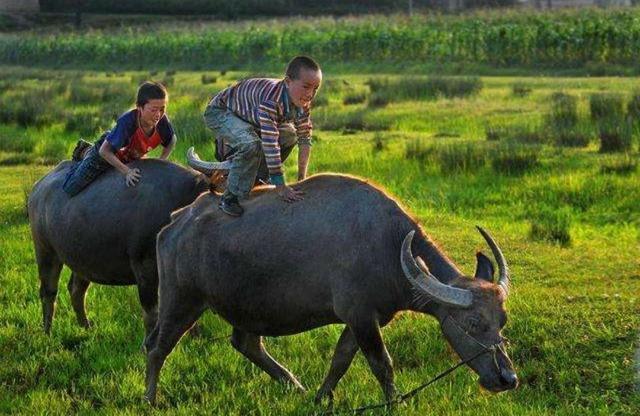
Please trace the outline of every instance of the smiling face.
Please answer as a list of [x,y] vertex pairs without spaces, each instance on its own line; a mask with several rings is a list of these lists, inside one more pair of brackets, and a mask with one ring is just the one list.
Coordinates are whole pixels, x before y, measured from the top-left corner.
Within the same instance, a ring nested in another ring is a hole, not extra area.
[[311,102],[320,87],[322,80],[322,74],[321,70],[315,70],[303,68],[299,70],[298,76],[295,80],[289,77],[285,77],[285,82],[288,88],[289,97],[292,103],[297,107],[308,110]]
[[165,113],[168,101],[165,97],[160,99],[150,99],[142,106],[138,106],[140,117],[140,123],[146,128],[150,128],[156,126],[159,121]]

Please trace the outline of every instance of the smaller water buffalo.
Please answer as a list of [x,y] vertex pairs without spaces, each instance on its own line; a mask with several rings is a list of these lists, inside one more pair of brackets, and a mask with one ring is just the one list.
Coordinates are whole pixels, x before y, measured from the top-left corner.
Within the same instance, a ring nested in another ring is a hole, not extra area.
[[154,327],[157,316],[157,294],[158,280],[155,244],[157,232],[169,222],[171,212],[194,201],[199,194],[209,188],[207,176],[166,161],[157,159],[145,159],[131,163],[142,171],[143,177],[136,187],[127,188],[121,174],[114,170],[109,170],[72,199],[61,188],[71,162],[62,162],[51,172],[36,183],[28,199],[28,212],[40,280],[40,294],[43,310],[43,330],[49,335],[53,320],[60,273],[64,263],[73,271],[68,285],[73,307],[80,325],[89,326],[85,310],[85,295],[91,282],[109,285],[137,285],[147,333]]
[[457,353],[479,374],[481,386],[495,392],[516,388],[517,379],[500,333],[506,321],[504,303],[509,287],[509,271],[503,254],[489,234],[481,230],[497,261],[500,275],[497,283],[493,283],[494,266],[487,257],[478,252],[475,278],[467,278],[422,231],[417,223],[390,197],[381,190],[359,179],[338,175],[316,175],[296,185],[305,195],[305,200],[292,204],[283,203],[272,190],[255,191],[245,205],[246,211],[241,218],[232,218],[217,210],[217,196],[205,193],[192,204],[173,214],[173,221],[158,234],[157,248],[160,283],[158,324],[146,341],[147,351],[146,399],[155,401],[159,373],[164,361],[184,333],[209,307],[233,326],[231,343],[235,348],[272,377],[302,388],[298,380],[265,351],[261,336],[279,336],[295,334],[328,324],[342,323],[346,325],[338,341],[329,372],[316,396],[317,400],[331,396],[335,387],[348,368],[358,348],[362,351],[388,399],[395,395],[392,363],[379,331],[401,310],[411,310],[426,313],[438,319],[445,337]]

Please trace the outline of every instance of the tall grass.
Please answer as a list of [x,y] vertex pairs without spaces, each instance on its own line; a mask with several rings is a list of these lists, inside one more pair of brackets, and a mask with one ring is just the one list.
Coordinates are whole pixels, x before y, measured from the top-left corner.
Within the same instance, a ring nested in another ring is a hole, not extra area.
[[367,82],[372,92],[372,100],[379,102],[383,101],[388,102],[407,100],[436,99],[440,97],[452,98],[459,97],[467,97],[478,93],[482,87],[482,81],[477,77],[404,77],[396,80],[390,80],[387,78],[375,78],[371,79]]
[[505,145],[498,146],[491,152],[490,161],[493,170],[497,173],[508,175],[521,175],[533,169],[539,165],[539,161],[541,150],[538,146],[530,146],[514,143],[508,143]]
[[[600,152],[626,151],[631,147],[633,128],[632,122],[633,118],[627,119],[625,104],[622,95],[618,94],[595,94],[590,96],[590,106],[591,116],[598,128],[598,132],[600,140]],[[633,112],[635,111],[633,98],[626,107]]]
[[598,126],[600,142],[600,152],[618,152],[627,151],[631,148],[633,128],[630,122],[624,118],[617,119],[615,118],[609,118],[598,122]]
[[[554,412],[560,414],[636,414],[640,401],[634,390],[633,358],[640,321],[637,294],[637,253],[640,191],[635,149],[626,154],[600,154],[591,149],[526,146],[509,130],[490,143],[479,139],[485,124],[536,130],[542,114],[550,105],[543,93],[565,84],[567,93],[584,98],[604,84],[607,90],[628,91],[633,79],[529,79],[537,92],[526,99],[514,98],[508,89],[517,79],[488,79],[482,92],[471,100],[396,102],[385,108],[359,104],[343,106],[342,99],[372,75],[348,74],[347,83],[326,95],[329,104],[313,110],[315,130],[323,139],[315,142],[309,173],[343,172],[370,179],[385,188],[466,272],[473,272],[473,250],[486,246],[472,225],[487,226],[500,244],[513,272],[513,290],[508,300],[509,321],[503,333],[512,340],[507,347],[522,383],[519,389],[496,396],[480,393],[476,377],[469,369],[461,369],[430,388],[429,393],[396,409],[400,414],[456,414],[467,408],[479,414],[509,414],[531,416]],[[202,337],[186,337],[165,363],[157,408],[151,409],[143,402],[145,361],[139,350],[143,329],[136,289],[92,285],[87,298],[89,316],[95,325],[90,331],[77,327],[65,288],[70,272],[64,271],[60,282],[58,311],[51,336],[42,335],[37,273],[24,207],[30,171],[39,179],[53,166],[1,166],[0,172],[0,300],[0,414],[171,413],[270,414],[317,414],[328,409],[313,404],[313,392],[322,383],[342,327],[330,326],[292,337],[268,337],[263,341],[269,351],[296,374],[310,391],[300,395],[275,382],[228,345],[229,325],[213,313],[202,317]],[[0,128],[0,162],[42,155],[67,158],[78,133],[64,131],[66,113],[108,114],[125,111],[135,90],[130,73],[107,76],[103,72],[65,78],[53,71],[37,71],[21,68],[22,73],[3,94],[26,88],[76,82],[101,88],[108,81],[125,81],[131,88],[124,104],[70,104],[66,99],[67,90],[55,93],[51,103],[62,111],[48,125],[21,127],[12,122]],[[398,391],[407,391],[456,363],[441,335],[437,321],[401,313],[382,333],[395,366]],[[201,73],[176,73],[169,113],[180,138],[172,159],[183,164],[186,147],[207,131],[201,118],[206,98],[215,88],[202,84]],[[359,353],[336,389],[335,410],[381,401],[382,395],[364,357]],[[342,134],[347,123],[375,131]],[[215,87],[245,75],[230,71]],[[521,154],[539,149],[537,166]],[[203,158],[212,147],[201,145]],[[30,141],[26,144],[10,140],[23,137]],[[286,164],[294,172],[294,156]],[[578,109],[585,108],[586,99],[580,99]],[[48,147],[47,140],[63,144]],[[373,129],[386,126],[391,132]],[[324,128],[332,122],[336,130]]]
[[528,144],[541,144],[546,142],[547,138],[544,132],[540,127],[527,124],[519,124],[507,125],[499,123],[488,124],[485,128],[485,136],[488,141],[503,141],[516,142]]
[[564,247],[568,247],[571,243],[571,236],[570,229],[572,221],[571,211],[565,208],[553,210],[544,209],[537,212],[531,221],[530,236],[533,240],[542,241],[547,241],[557,243]]
[[272,62],[281,64],[300,52],[310,54],[323,63],[359,62],[364,63],[392,62],[437,64],[458,62],[502,67],[515,66],[546,66],[583,68],[587,63],[635,65],[640,55],[640,11],[636,8],[617,10],[592,10],[536,12],[495,12],[473,13],[461,16],[419,15],[409,19],[403,16],[380,16],[359,18],[292,20],[273,22],[205,25],[199,24],[167,27],[166,23],[159,23],[157,28],[147,26],[109,32],[99,30],[78,34],[68,33],[43,36],[35,34],[6,35],[0,38],[0,63],[26,65],[79,65],[91,67],[124,67],[136,69],[141,65],[140,57],[145,57],[144,66],[179,65],[194,69],[207,68],[223,69],[236,64]]
[[603,93],[593,94],[589,97],[590,112],[592,120],[597,122],[605,120],[622,120],[625,116],[625,109],[623,96],[619,94]]
[[554,92],[551,96],[551,105],[550,112],[546,115],[545,124],[545,129],[551,137],[551,141],[560,146],[579,147],[583,147],[588,145],[591,138],[588,126],[580,123],[577,107],[577,98],[573,95],[562,92]]

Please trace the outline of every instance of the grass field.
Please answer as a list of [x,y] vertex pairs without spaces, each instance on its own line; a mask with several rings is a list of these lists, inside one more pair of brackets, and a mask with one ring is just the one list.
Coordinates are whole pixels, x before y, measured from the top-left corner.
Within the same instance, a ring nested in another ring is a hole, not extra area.
[[[372,179],[396,196],[465,272],[472,274],[478,248],[488,253],[473,225],[484,225],[500,243],[513,272],[513,291],[507,303],[510,318],[504,333],[511,341],[509,351],[521,381],[520,389],[496,396],[481,391],[474,374],[467,368],[457,371],[398,409],[397,414],[630,415],[640,412],[634,362],[640,324],[640,186],[638,138],[633,107],[637,78],[484,77],[442,78],[379,73],[328,73],[314,112],[315,136],[310,172],[345,172]],[[211,138],[200,119],[203,107],[214,92],[251,72],[110,72],[35,70],[4,66],[0,70],[0,313],[0,412],[24,414],[101,413],[134,414],[310,414],[324,410],[313,405],[313,395],[323,379],[341,328],[333,325],[293,337],[266,339],[268,351],[298,376],[310,392],[302,395],[278,384],[236,353],[225,339],[231,328],[212,313],[203,316],[201,336],[182,339],[163,369],[156,410],[143,403],[145,357],[139,350],[143,334],[141,311],[134,288],[91,286],[86,307],[94,326],[87,331],[77,326],[65,287],[70,272],[64,270],[51,338],[42,333],[37,274],[24,206],[29,186],[69,154],[78,135],[93,138],[131,104],[137,83],[149,77],[167,82],[170,92],[169,114],[177,129],[180,142],[171,159],[184,164],[186,147],[194,145],[203,158],[212,157]],[[395,365],[398,390],[406,392],[457,362],[432,318],[407,313],[399,315],[382,333]],[[336,407],[341,410],[382,400],[381,390],[360,353],[336,390]],[[617,98],[602,111],[629,130],[610,132],[594,110],[599,93]],[[617,151],[600,151],[612,134],[622,141]],[[295,178],[295,157],[287,162],[289,178]]]

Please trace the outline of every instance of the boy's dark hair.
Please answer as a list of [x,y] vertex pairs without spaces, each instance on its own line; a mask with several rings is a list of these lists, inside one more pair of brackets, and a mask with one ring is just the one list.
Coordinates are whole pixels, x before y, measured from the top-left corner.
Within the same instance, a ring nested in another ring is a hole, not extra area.
[[317,62],[310,57],[304,55],[300,55],[295,57],[291,60],[287,66],[286,72],[286,76],[290,79],[294,80],[299,78],[301,69],[305,69],[315,71],[319,71],[320,67]]
[[168,93],[164,85],[160,83],[152,81],[146,81],[140,85],[137,92],[136,106],[143,107],[149,100],[154,99],[163,99],[168,97]]

